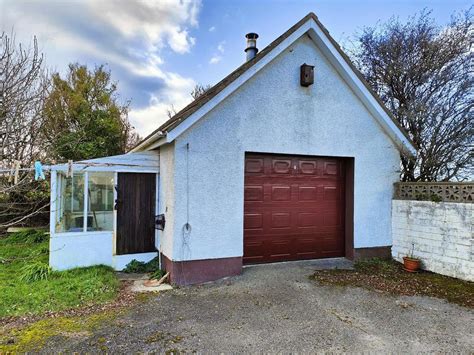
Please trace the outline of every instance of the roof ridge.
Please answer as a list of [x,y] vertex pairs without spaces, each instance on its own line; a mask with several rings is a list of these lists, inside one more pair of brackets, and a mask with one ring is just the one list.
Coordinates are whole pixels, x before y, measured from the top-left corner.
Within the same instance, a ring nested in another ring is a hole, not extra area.
[[[157,133],[166,131],[175,127],[187,117],[187,112],[191,110],[195,111],[209,101],[208,98],[212,98],[236,79],[244,72],[255,64],[292,33],[296,31],[301,25],[311,18],[317,20],[317,17],[312,11],[304,17],[268,45],[262,50],[257,53],[256,57],[242,64],[221,80],[210,88],[203,94],[191,102],[161,125],[135,146],[137,147]],[[197,106],[196,110],[193,109]]]
[[357,69],[348,56],[330,34],[324,25],[319,20],[317,16],[314,12],[310,12],[292,26],[268,45],[252,59],[242,64],[196,99],[191,102],[165,122],[140,142],[136,145],[135,149],[156,135],[162,136],[176,127],[187,118],[203,106],[224,89],[242,75],[246,71],[257,63],[305,23],[312,18],[320,28],[337,51],[362,83],[405,137],[412,146],[416,148],[416,146],[403,128],[388,109],[375,91],[370,86],[360,71]]

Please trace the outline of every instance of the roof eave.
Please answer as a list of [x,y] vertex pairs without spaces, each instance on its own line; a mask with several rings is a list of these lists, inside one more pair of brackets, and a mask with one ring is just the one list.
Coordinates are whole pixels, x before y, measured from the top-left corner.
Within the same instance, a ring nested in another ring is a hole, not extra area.
[[[334,58],[338,70],[345,80],[363,102],[401,152],[416,157],[417,151],[413,143],[383,104],[367,83],[360,72],[355,67],[347,56],[314,14],[310,13],[264,49],[251,63],[246,63],[234,72],[210,89],[210,97],[197,99],[185,108],[164,124],[138,145],[132,151],[148,150],[153,149],[163,144],[171,142],[190,127],[202,117],[259,71],[274,58],[304,34],[308,33],[312,39],[329,59]],[[223,83],[237,71],[245,69],[222,87]],[[220,87],[216,91],[212,92],[215,87]],[[202,99],[208,100],[201,103]]]
[[155,143],[161,139],[167,137],[167,132],[158,131],[153,133],[147,137],[131,150],[130,152],[139,152],[139,151],[155,149]]

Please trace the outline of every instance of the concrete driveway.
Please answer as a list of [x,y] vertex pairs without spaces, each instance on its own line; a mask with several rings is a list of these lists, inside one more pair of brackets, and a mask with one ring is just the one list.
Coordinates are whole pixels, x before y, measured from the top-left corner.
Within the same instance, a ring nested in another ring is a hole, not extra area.
[[335,261],[313,261],[259,266],[245,268],[241,276],[205,285],[175,289],[151,297],[85,337],[55,337],[47,342],[44,351],[73,351],[144,352],[148,351],[247,352],[312,352],[341,351],[354,352],[369,351],[402,353],[429,352],[460,352],[471,353],[474,349],[474,311],[436,299],[424,297],[396,297],[355,288],[347,288],[320,286],[308,278],[316,268],[330,266],[348,266],[347,262]]

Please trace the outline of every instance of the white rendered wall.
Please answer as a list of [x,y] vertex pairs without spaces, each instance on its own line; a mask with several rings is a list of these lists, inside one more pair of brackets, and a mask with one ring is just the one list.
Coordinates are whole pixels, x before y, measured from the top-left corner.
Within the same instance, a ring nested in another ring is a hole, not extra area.
[[160,172],[159,187],[159,197],[158,201],[159,205],[159,214],[165,214],[166,223],[164,231],[158,233],[161,251],[164,254],[169,258],[172,259],[173,243],[174,221],[175,189],[174,191],[174,144],[170,144],[162,147],[160,147]]
[[97,265],[104,265],[113,267],[117,271],[123,270],[128,263],[133,260],[144,262],[148,262],[157,256],[157,252],[119,255],[113,255],[113,232],[92,232],[90,233],[64,233],[51,236],[50,241],[50,258],[49,263],[53,270],[66,270],[78,267],[87,267]]
[[105,265],[112,266],[113,242],[113,232],[72,233],[66,233],[51,235],[50,242],[50,251],[49,262],[51,267],[55,270],[65,270],[77,267],[84,267],[101,264]]
[[[393,143],[372,116],[310,39],[305,36],[297,41],[234,93],[176,140],[174,150],[174,225],[166,225],[173,228],[174,239],[172,254],[173,260],[191,260],[243,256],[243,218],[244,160],[245,152],[258,152],[348,157],[355,157],[354,242],[356,248],[391,245],[391,203],[393,184],[399,177],[399,154]],[[301,87],[299,81],[299,70],[302,63],[315,65],[315,84],[307,88]],[[189,203],[189,221],[193,231],[188,235],[182,234],[182,228],[185,223]],[[189,171],[186,166],[187,156],[186,143],[189,143]],[[186,186],[189,174],[189,192]]]
[[393,239],[392,256],[401,262],[404,256],[410,255],[413,244],[413,255],[421,259],[423,268],[441,274],[467,280],[474,281],[474,248],[473,221],[474,203],[450,203],[444,202],[438,203],[426,201],[393,200],[392,216],[392,229]]

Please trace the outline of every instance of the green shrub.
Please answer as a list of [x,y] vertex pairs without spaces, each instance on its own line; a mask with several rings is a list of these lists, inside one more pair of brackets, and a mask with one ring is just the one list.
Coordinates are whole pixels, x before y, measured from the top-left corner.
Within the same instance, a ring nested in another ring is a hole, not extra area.
[[150,278],[153,279],[157,279],[157,280],[161,279],[164,275],[165,274],[164,270],[159,269],[151,273]]
[[21,268],[20,280],[26,282],[31,282],[48,279],[48,278],[51,273],[51,269],[49,265],[45,262],[41,261],[34,261],[27,264]]
[[123,272],[128,273],[151,273],[159,271],[161,271],[160,268],[159,261],[158,257],[155,257],[155,258],[146,263],[138,261],[134,259],[129,263],[126,266],[123,270]]

